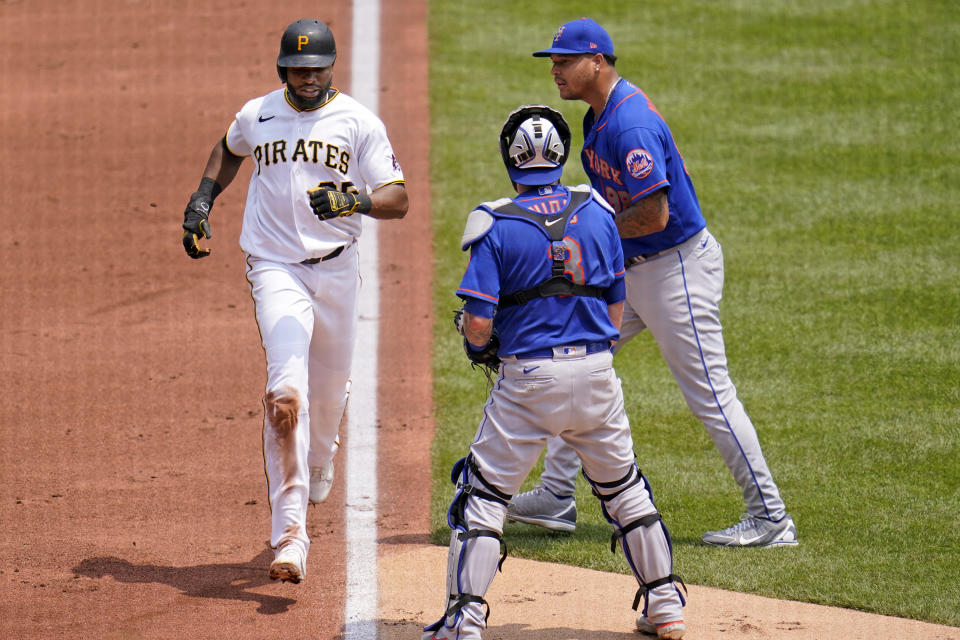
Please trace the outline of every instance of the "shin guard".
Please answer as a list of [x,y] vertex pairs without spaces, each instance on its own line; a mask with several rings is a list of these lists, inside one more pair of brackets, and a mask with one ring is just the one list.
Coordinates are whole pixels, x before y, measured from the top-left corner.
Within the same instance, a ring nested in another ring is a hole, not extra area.
[[479,638],[489,616],[489,606],[483,598],[506,557],[506,547],[499,532],[510,496],[502,493],[485,482],[470,457],[455,464],[452,478],[459,486],[448,512],[448,523],[452,530],[448,554],[446,592],[443,618],[424,629],[424,640],[454,638],[459,639]]
[[682,619],[682,609],[686,601],[673,581],[677,581],[687,590],[681,579],[673,573],[672,560],[672,549],[669,534],[653,502],[647,481],[634,464],[626,476],[616,481],[608,483],[598,483],[587,478],[601,503],[603,514],[614,528],[611,540],[611,551],[615,553],[618,541],[639,584],[632,608],[637,609],[642,598],[644,604],[642,613],[655,623]]

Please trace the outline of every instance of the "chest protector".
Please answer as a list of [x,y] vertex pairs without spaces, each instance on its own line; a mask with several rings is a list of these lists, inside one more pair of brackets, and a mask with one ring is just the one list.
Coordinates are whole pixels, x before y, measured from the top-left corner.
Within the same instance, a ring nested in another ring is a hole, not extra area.
[[591,199],[591,192],[571,189],[568,203],[564,210],[557,214],[546,216],[528,211],[510,200],[490,210],[497,217],[519,218],[533,223],[543,231],[551,241],[552,272],[550,277],[533,287],[501,296],[498,309],[523,304],[537,298],[575,295],[593,297],[603,297],[603,289],[599,287],[575,283],[564,276],[566,255],[568,250],[563,240],[569,220]]

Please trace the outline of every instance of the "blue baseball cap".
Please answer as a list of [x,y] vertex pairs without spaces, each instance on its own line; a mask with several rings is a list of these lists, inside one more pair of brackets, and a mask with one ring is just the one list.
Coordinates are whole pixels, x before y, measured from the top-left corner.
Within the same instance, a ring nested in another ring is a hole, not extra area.
[[577,20],[568,22],[560,26],[553,38],[553,47],[534,52],[533,57],[548,57],[552,54],[568,55],[573,54],[597,54],[614,55],[614,48],[612,40],[606,31],[598,23],[588,18],[584,17]]

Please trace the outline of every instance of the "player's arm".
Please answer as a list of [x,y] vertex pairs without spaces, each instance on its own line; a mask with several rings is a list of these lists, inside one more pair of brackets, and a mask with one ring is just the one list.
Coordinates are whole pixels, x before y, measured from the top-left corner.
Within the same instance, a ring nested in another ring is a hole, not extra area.
[[465,311],[463,315],[463,335],[473,346],[479,349],[487,345],[492,335],[493,329],[493,319],[474,315]]
[[[467,299],[463,308],[455,314],[455,324],[459,333],[463,334],[463,347],[466,354],[473,366],[480,366],[488,376],[499,367],[500,359],[498,354],[500,346],[499,338],[493,326],[493,318],[486,312],[491,310],[487,304],[476,300]],[[469,312],[467,308],[480,309],[484,316]]]
[[498,351],[500,346],[499,337],[494,329],[494,320],[500,287],[500,276],[497,255],[500,244],[493,217],[483,209],[476,209],[469,215],[461,242],[461,249],[470,251],[470,259],[456,295],[464,301],[463,307],[455,313],[455,325],[459,334],[463,335],[463,346],[466,354],[471,363],[487,367],[488,373],[499,365]]
[[619,333],[621,327],[624,310],[624,302],[620,302],[613,304],[608,304],[608,314],[611,322]]
[[219,188],[218,193],[224,189],[232,182],[244,160],[244,156],[235,155],[228,150],[223,137],[213,148],[204,171],[204,177],[213,180]]
[[666,227],[669,216],[669,211],[667,193],[665,189],[661,189],[640,199],[629,207],[618,213],[615,220],[620,238],[632,238],[647,235],[661,231]]
[[224,138],[221,138],[211,151],[198,190],[192,194],[184,213],[182,244],[187,254],[193,259],[209,256],[210,250],[199,246],[198,241],[201,236],[209,239],[212,235],[208,218],[215,199],[234,179],[245,157],[235,155],[228,150]]
[[398,219],[404,217],[408,208],[408,200],[405,186],[401,183],[391,183],[377,189],[370,194],[343,192],[323,186],[308,190],[311,208],[320,220],[324,220],[361,213],[377,219]]
[[612,270],[614,277],[612,283],[604,292],[603,298],[607,305],[608,315],[611,323],[619,334],[624,312],[624,305],[626,297],[625,270],[623,263],[622,243],[615,233],[614,229],[609,229],[608,233],[609,249],[604,254],[609,261],[608,268]]
[[399,219],[404,217],[408,209],[408,198],[404,184],[398,183],[392,183],[384,186],[372,192],[369,196],[371,203],[371,209],[365,214],[377,219]]

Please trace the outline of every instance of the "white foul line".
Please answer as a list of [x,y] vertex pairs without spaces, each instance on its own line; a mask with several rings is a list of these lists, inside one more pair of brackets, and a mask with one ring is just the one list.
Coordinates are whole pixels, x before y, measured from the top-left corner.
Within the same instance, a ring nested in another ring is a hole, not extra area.
[[[364,218],[359,247],[361,286],[359,297],[359,326],[351,376],[355,382],[351,387],[348,415],[345,526],[346,563],[345,640],[376,640],[378,608],[377,537],[376,517],[377,499],[377,353],[379,338],[378,236],[376,222],[371,218]],[[379,0],[353,0],[351,47],[353,59],[351,70],[351,95],[374,112],[378,113],[380,13]]]

